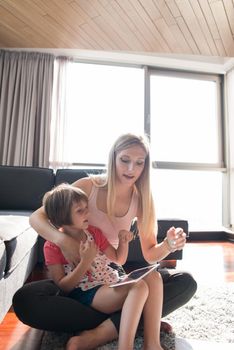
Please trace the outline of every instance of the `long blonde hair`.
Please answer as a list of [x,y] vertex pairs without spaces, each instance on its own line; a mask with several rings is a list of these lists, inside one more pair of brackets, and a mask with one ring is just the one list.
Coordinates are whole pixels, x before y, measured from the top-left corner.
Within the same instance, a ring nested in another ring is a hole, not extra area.
[[115,142],[111,148],[109,154],[107,170],[107,173],[101,185],[99,181],[99,186],[107,186],[107,212],[110,218],[114,216],[114,210],[116,195],[116,157],[118,153],[126,149],[136,145],[140,146],[144,150],[146,154],[145,163],[143,171],[141,175],[135,184],[135,190],[137,191],[139,198],[139,203],[138,212],[140,212],[140,216],[138,219],[138,226],[140,234],[146,235],[150,235],[155,232],[157,226],[156,225],[155,211],[151,188],[150,174],[151,166],[149,147],[149,143],[147,137],[142,135],[137,135],[128,133],[120,136]]

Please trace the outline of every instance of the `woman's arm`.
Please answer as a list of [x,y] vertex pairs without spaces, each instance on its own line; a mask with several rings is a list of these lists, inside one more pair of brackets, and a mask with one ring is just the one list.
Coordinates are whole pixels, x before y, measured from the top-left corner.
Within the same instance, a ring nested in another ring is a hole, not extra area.
[[116,249],[111,245],[110,244],[104,252],[105,254],[111,261],[120,265],[122,265],[126,262],[128,255],[129,246],[129,242],[132,240],[133,236],[132,232],[124,230],[121,230],[119,233],[118,238],[119,236],[119,244],[117,249]]
[[29,219],[30,225],[34,228],[37,233],[45,239],[57,245],[61,249],[64,256],[68,262],[74,265],[77,265],[79,258],[79,247],[76,241],[71,237],[62,232],[57,230],[54,226],[51,225],[44,210],[44,207],[39,208],[39,209],[32,213]]
[[36,232],[46,240],[50,241],[59,246],[60,246],[61,241],[67,236],[65,234],[57,230],[55,227],[51,225],[48,219],[43,206],[42,206],[31,214],[29,221],[30,225],[33,227]]
[[140,239],[142,251],[144,257],[147,262],[152,263],[158,262],[165,258],[168,254],[177,250],[183,249],[186,242],[186,235],[181,228],[177,228],[171,227],[167,232],[166,239],[165,237],[164,241],[158,244],[155,235],[147,236],[140,234]]

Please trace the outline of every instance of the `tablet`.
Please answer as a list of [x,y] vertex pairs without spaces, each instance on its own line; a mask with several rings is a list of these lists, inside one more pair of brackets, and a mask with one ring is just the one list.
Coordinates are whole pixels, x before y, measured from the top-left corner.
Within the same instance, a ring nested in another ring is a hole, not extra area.
[[148,274],[158,268],[159,264],[157,263],[158,264],[151,265],[134,270],[128,274],[123,276],[119,281],[108,286],[111,287],[115,287],[125,285],[131,283],[135,283],[142,279],[143,278]]

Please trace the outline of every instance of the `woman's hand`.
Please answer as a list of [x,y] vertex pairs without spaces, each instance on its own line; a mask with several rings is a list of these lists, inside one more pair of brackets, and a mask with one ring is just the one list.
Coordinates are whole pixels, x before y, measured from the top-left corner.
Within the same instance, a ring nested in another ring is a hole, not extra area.
[[172,227],[167,231],[167,241],[170,247],[172,252],[174,251],[183,249],[185,245],[186,241],[186,235],[182,228],[178,228]]
[[78,264],[80,260],[79,247],[80,247],[78,242],[73,238],[67,235],[64,235],[63,239],[61,240],[59,246],[66,260],[74,267]]

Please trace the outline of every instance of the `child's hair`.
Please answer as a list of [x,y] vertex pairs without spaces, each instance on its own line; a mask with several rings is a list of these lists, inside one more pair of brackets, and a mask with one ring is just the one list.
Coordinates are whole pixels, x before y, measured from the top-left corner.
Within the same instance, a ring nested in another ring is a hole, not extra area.
[[71,208],[74,203],[80,203],[81,201],[88,202],[88,198],[85,192],[80,189],[68,184],[64,183],[55,187],[50,191],[45,194],[43,198],[43,203],[45,211],[49,220],[50,220],[51,224],[60,229],[63,225],[72,225],[71,212]]

